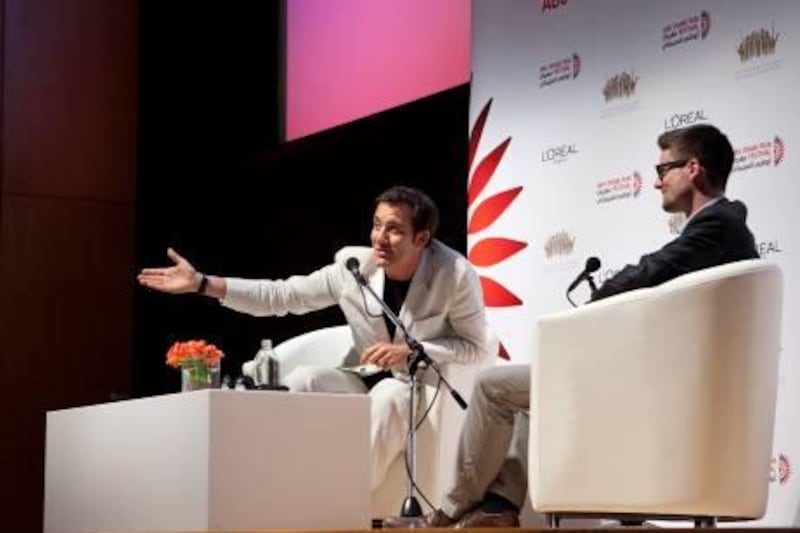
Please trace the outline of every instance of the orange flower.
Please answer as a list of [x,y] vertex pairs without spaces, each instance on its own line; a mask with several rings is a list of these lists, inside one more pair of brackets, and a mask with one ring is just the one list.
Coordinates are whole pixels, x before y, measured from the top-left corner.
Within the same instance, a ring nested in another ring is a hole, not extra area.
[[180,368],[183,363],[192,360],[203,360],[207,366],[218,363],[221,358],[224,357],[224,353],[214,345],[201,340],[190,340],[182,342],[175,342],[168,351],[166,357],[166,364],[174,368]]

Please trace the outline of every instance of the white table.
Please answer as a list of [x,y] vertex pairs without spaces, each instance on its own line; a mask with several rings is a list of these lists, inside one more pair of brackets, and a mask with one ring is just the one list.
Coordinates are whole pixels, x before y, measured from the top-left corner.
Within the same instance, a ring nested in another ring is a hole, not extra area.
[[253,391],[206,390],[47,412],[46,464],[44,530],[192,530],[287,528],[370,528],[369,461],[369,396]]

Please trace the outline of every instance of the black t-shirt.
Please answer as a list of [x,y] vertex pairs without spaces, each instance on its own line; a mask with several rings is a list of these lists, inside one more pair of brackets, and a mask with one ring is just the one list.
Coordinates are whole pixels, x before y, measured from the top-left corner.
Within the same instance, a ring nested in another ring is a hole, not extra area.
[[[391,279],[386,276],[385,280],[383,300],[396,316],[398,314],[407,295],[411,280],[400,281]],[[377,383],[384,378],[392,376],[392,371],[386,370],[369,376],[363,376],[362,379],[369,390]],[[390,340],[393,339],[396,328],[395,324],[384,314],[384,318],[389,335]]]
[[[387,277],[385,282],[383,298],[385,302],[395,315],[398,315],[407,294],[410,284],[410,280],[401,281],[393,280]],[[384,318],[389,334],[389,338],[393,339],[396,327],[384,313]]]

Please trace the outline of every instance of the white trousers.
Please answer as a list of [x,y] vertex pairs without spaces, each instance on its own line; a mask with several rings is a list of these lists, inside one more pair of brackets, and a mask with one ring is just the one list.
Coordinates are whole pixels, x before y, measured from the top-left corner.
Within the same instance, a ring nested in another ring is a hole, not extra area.
[[381,485],[392,462],[404,449],[409,417],[409,384],[395,378],[385,378],[378,382],[372,389],[368,390],[361,378],[354,374],[329,367],[309,366],[299,366],[290,372],[282,381],[292,392],[362,393],[369,394],[371,422],[370,439],[371,461],[371,486],[373,491]]
[[527,494],[527,466],[529,425],[527,412],[530,406],[530,365],[497,365],[481,372],[477,377],[459,440],[455,475],[445,495],[441,509],[452,518],[459,518],[482,501],[488,491],[501,496],[521,509]]

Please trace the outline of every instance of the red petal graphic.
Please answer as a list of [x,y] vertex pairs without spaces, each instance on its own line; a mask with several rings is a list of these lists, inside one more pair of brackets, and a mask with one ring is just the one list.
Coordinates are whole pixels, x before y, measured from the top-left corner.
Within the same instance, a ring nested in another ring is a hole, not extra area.
[[501,262],[518,252],[527,246],[527,243],[504,238],[487,238],[476,243],[469,252],[469,261],[474,265],[480,267],[488,267]]
[[500,343],[498,353],[498,357],[502,358],[500,359],[510,360],[510,357],[506,349],[502,343]]
[[481,203],[475,210],[470,218],[468,225],[468,233],[471,234],[477,233],[494,223],[496,219],[500,217],[521,191],[524,187],[520,186],[502,192],[490,197]]
[[484,297],[484,302],[487,307],[507,307],[521,305],[522,301],[502,285],[491,278],[481,276],[479,277]]
[[468,163],[467,168],[470,169],[481,138],[483,129],[493,100],[491,97],[480,113],[476,121],[470,134],[468,153]]
[[511,140],[510,136],[493,150],[480,162],[472,176],[468,189],[468,205],[472,204],[486,186],[493,175],[507,147]]

